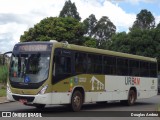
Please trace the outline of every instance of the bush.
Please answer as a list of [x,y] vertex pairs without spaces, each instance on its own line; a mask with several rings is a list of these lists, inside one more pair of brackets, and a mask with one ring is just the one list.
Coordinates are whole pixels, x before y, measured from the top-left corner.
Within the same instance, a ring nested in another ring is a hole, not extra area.
[[7,81],[8,69],[6,65],[4,66],[0,66],[0,83],[6,83]]

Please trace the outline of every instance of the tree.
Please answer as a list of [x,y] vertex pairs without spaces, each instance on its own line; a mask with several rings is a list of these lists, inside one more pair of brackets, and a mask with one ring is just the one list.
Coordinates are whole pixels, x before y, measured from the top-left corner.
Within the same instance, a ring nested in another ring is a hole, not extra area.
[[115,34],[112,38],[112,41],[108,49],[116,51],[128,53],[138,55],[157,58],[160,58],[160,45],[159,47],[160,41],[159,42],[160,36],[160,32],[158,33],[156,29],[148,30],[143,30],[143,31],[139,29],[134,29],[133,31],[128,33],[129,34],[123,33],[119,33]]
[[159,29],[160,29],[160,23],[159,23],[156,28]]
[[94,38],[88,37],[84,37],[84,41],[83,46],[89,47],[96,48],[96,40]]
[[27,32],[26,30],[22,36],[21,34],[20,40],[21,42],[30,41],[47,41],[53,39],[57,40],[58,41],[68,41],[70,43],[78,44],[82,44],[83,42],[82,40],[84,32],[84,27],[82,23],[75,19],[71,17],[60,18],[54,17],[48,17],[50,18],[46,18],[40,21],[41,22],[37,24],[33,27],[35,28],[30,28]]
[[153,38],[151,34],[152,34],[152,31],[150,30],[146,30],[140,31],[142,30],[139,30],[135,31],[129,34],[131,38],[131,44],[132,42],[131,46],[132,44],[131,48],[131,52],[132,54],[136,53],[134,54],[150,57],[154,57],[155,51],[154,46],[154,42]]
[[3,62],[3,58],[1,54],[0,55],[0,64],[1,66]]
[[81,16],[80,18],[78,11],[77,13],[77,9],[75,3],[73,3],[69,0],[67,1],[66,1],[64,6],[61,11],[59,17],[72,17],[78,20],[79,22],[81,20]]
[[126,32],[120,32],[122,33],[117,33],[112,36],[112,41],[110,42],[111,41],[107,41],[109,42],[107,48],[108,46],[107,50],[108,49],[115,51],[127,53],[131,52],[130,51],[130,47],[128,35],[127,36]]
[[154,43],[155,47],[154,45],[155,51],[154,56],[156,57],[158,61],[158,66],[159,64],[158,69],[160,73],[160,22],[155,29],[151,31],[153,31],[153,32],[152,36],[153,34]]
[[83,22],[85,26],[85,35],[91,37],[93,37],[94,36],[93,31],[95,27],[97,24],[97,20],[94,14],[92,14],[87,18],[83,21]]
[[139,14],[137,14],[136,20],[133,24],[132,28],[129,29],[131,30],[135,28],[137,28],[143,30],[147,29],[151,29],[155,27],[155,19],[151,12],[145,9],[143,10],[141,10]]
[[97,47],[100,48],[105,48],[106,45],[105,45],[107,41],[111,38],[114,33],[115,35],[116,30],[116,26],[111,22],[107,16],[103,16],[97,23],[93,30],[94,37],[97,41]]

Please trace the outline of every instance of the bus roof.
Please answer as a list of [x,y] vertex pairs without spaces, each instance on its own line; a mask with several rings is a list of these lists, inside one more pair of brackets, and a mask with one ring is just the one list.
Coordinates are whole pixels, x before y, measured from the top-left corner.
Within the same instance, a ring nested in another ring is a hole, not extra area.
[[56,48],[63,48],[67,49],[80,51],[94,53],[106,55],[121,57],[135,59],[142,60],[146,61],[157,62],[157,59],[155,58],[147,57],[136,55],[130,54],[119,52],[118,52],[107,50],[100,49],[88,47],[76,45],[66,43],[67,42],[57,42],[55,41],[51,42],[53,41],[49,42],[50,41],[40,42],[37,41],[33,42],[22,42],[17,44],[31,44],[35,43],[34,44],[38,43],[47,44],[54,44],[52,45]]
[[100,49],[88,47],[76,45],[70,44],[63,45],[66,43],[56,42],[56,45],[54,42],[54,47],[58,48],[58,47],[62,48],[66,48],[67,49],[80,51],[94,53],[106,55],[121,57],[135,59],[142,60],[146,61],[157,62],[157,59],[155,58],[147,57],[136,55],[130,54],[119,52],[118,52],[107,50]]

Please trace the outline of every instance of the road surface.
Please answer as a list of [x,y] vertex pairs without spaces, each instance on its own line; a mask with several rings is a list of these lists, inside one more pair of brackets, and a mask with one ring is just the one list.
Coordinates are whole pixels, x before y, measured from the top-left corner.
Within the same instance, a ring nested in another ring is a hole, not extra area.
[[[113,120],[114,119],[121,120],[135,120],[136,119],[140,120],[144,119],[151,120],[160,120],[160,118],[156,117],[127,117],[129,116],[125,117],[124,116],[125,113],[128,114],[127,111],[131,111],[128,113],[132,114],[131,113],[135,114],[135,112],[138,113],[143,113],[143,111],[156,111],[158,107],[158,104],[160,104],[160,95],[147,99],[137,100],[137,101],[134,106],[127,106],[121,105],[118,101],[112,102],[110,102],[106,104],[98,104],[94,103],[84,104],[81,111],[82,114],[78,114],[73,112],[68,112],[69,110],[67,106],[61,105],[47,105],[45,109],[43,110],[39,110],[31,106],[25,106],[22,104],[18,102],[15,102],[0,104],[0,110],[1,112],[5,111],[21,113],[26,113],[24,112],[33,113],[42,113],[42,118],[48,116],[47,119],[51,119],[56,116],[57,118],[55,119],[60,120],[68,120],[75,119],[74,117],[80,116],[82,117],[75,118],[78,120],[83,118],[87,120],[92,118],[93,119],[97,120],[98,119],[103,120],[104,118],[105,117],[108,116],[107,119],[108,120],[109,118]],[[120,116],[119,113],[122,114],[122,117],[117,117],[115,116]],[[97,116],[97,113],[99,116],[99,114],[103,116],[103,117]],[[40,118],[36,119],[39,120],[40,120]],[[72,115],[74,116],[73,118]]]

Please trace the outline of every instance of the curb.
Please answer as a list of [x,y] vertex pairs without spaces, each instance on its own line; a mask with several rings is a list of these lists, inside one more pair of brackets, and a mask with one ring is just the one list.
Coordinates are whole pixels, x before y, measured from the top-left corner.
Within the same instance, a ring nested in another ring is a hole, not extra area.
[[0,104],[10,103],[13,102],[17,102],[15,101],[7,101],[7,100],[3,102],[0,102]]
[[2,104],[11,102],[13,101],[3,101],[5,102],[0,102],[0,104]]
[[0,97],[0,104],[12,102],[13,101],[9,101],[5,98],[7,97]]

